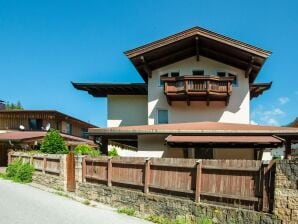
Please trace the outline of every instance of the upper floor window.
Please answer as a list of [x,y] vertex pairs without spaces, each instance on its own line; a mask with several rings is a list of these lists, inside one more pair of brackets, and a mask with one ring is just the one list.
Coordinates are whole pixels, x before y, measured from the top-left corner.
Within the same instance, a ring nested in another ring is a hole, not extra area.
[[193,76],[204,76],[204,70],[193,70]]
[[82,138],[86,138],[87,140],[88,136],[88,129],[86,128],[81,128],[81,136]]
[[158,109],[157,112],[157,123],[160,124],[167,124],[168,122],[168,110],[162,109]]
[[180,73],[179,75],[179,72],[171,72],[171,77],[179,77]]
[[29,119],[29,130],[41,130],[42,128],[42,123],[43,123],[42,119]]
[[164,84],[164,83],[161,79],[163,77],[168,77],[168,73],[165,74],[161,75],[160,74],[160,81],[159,86],[163,86]]
[[228,74],[229,77],[234,77],[233,82],[232,80],[232,85],[233,87],[237,87],[238,85],[237,75],[229,73]]
[[217,72],[217,76],[222,77],[226,77],[226,73],[224,72]]
[[65,133],[68,134],[72,134],[72,124],[66,123],[65,126]]

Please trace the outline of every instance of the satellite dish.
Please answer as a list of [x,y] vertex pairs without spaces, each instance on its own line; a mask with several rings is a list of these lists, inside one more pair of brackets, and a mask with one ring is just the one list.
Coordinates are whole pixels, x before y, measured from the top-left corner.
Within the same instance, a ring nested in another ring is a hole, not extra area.
[[20,125],[19,128],[21,131],[24,131],[25,129],[26,128],[22,125]]
[[50,123],[48,123],[45,128],[46,131],[49,131],[51,127]]

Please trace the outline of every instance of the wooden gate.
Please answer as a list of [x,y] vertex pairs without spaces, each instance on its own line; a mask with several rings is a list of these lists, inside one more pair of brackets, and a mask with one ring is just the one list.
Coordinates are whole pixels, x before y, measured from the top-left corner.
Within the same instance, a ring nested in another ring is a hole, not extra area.
[[75,153],[71,152],[66,156],[66,172],[67,178],[66,176],[67,182],[67,191],[72,192],[76,191],[75,190],[76,185],[75,180],[75,159],[74,154]]

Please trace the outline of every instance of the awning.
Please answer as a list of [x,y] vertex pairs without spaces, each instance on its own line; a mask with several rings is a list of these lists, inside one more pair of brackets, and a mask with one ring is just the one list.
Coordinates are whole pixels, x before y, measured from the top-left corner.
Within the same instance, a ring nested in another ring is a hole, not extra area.
[[229,147],[234,146],[256,146],[260,145],[269,147],[272,146],[276,147],[282,144],[282,140],[279,138],[271,136],[182,136],[170,135],[165,139],[168,145],[205,145],[222,147],[227,146]]

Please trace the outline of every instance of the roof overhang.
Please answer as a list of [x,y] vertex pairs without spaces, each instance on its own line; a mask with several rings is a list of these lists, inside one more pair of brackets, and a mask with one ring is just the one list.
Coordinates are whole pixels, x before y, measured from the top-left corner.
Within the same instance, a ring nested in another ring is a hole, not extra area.
[[148,95],[147,84],[143,83],[91,83],[72,83],[72,84],[76,89],[86,91],[91,95],[95,97],[106,97],[109,95]]
[[92,136],[110,136],[133,135],[153,135],[158,134],[171,135],[169,134],[178,135],[211,135],[215,136],[228,135],[240,136],[243,135],[248,136],[277,135],[277,136],[295,139],[298,139],[298,128],[267,126],[244,124],[227,123],[215,122],[192,122],[190,123],[181,123],[169,124],[151,125],[129,126],[116,127],[108,128],[92,128],[88,129],[88,134]]
[[263,92],[270,89],[272,85],[272,82],[268,83],[258,83],[250,84],[249,88],[250,90],[250,99],[255,98],[262,94],[263,94]]
[[200,55],[210,58],[246,71],[246,74],[249,78],[250,83],[253,83],[262,67],[266,59],[270,56],[271,52],[227,37],[207,30],[199,27],[195,27],[184,31],[159,40],[125,52],[124,53],[129,58],[146,83],[151,74],[151,71],[156,69],[196,55],[198,60]]
[[283,142],[282,139],[276,137],[270,136],[211,136],[213,135],[205,136],[181,136],[169,135],[165,140],[168,145],[174,147],[181,147],[185,146],[192,147],[198,146],[215,147],[230,147],[228,148],[235,147],[277,147],[282,146]]
[[[36,141],[42,141],[45,136],[46,136],[47,132],[39,131],[9,131],[11,132],[0,133],[0,142],[3,143],[29,143],[27,144],[33,143]],[[93,141],[89,139],[86,139],[74,136],[61,133],[60,134],[62,138],[66,141],[67,145],[72,145],[85,144],[94,145]]]

